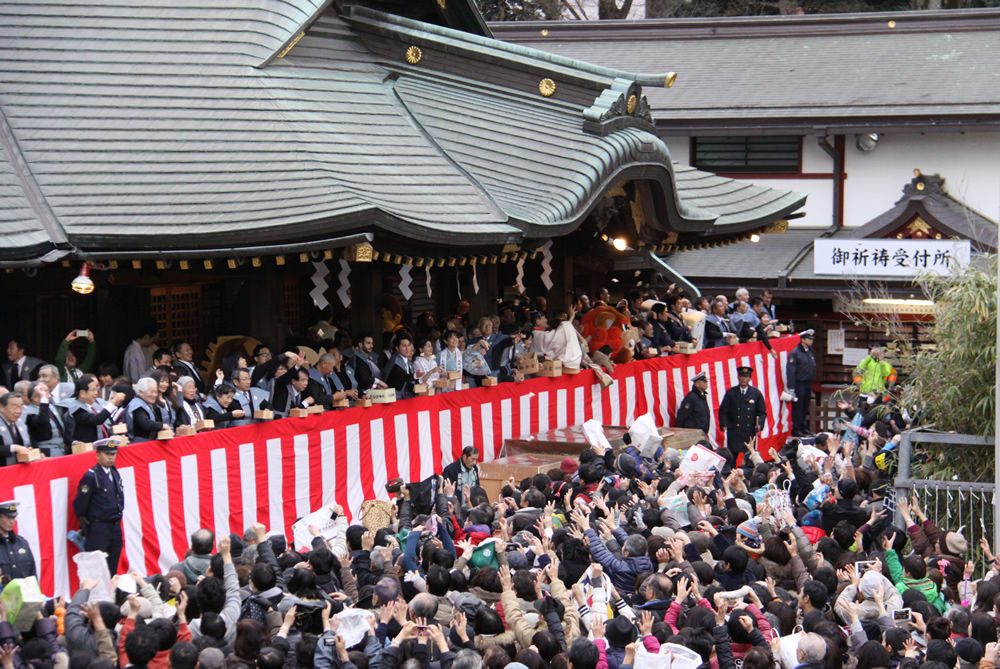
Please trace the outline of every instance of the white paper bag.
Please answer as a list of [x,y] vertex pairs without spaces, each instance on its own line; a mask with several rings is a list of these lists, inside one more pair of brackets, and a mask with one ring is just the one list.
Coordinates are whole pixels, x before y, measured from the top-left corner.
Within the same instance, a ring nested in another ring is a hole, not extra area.
[[645,458],[654,458],[656,451],[662,443],[662,439],[651,414],[648,413],[636,419],[628,431],[631,438],[632,446],[639,450],[641,456]]
[[696,444],[687,450],[679,468],[680,473],[687,473],[706,472],[712,469],[716,469],[720,471],[725,461],[722,457],[703,447]]
[[81,582],[88,579],[95,579],[99,584],[90,591],[89,601],[114,601],[114,590],[111,584],[111,577],[107,563],[108,554],[103,551],[78,552],[73,558],[77,565],[78,578]]
[[689,500],[686,494],[680,494],[666,499],[666,508],[676,520],[680,527],[684,527],[690,525],[690,520],[688,512],[688,506]]
[[309,526],[313,525],[317,527],[322,537],[328,542],[332,542],[337,535],[335,521],[331,516],[331,510],[327,505],[301,518],[292,525],[293,538],[298,551],[311,550],[313,537],[309,530]]
[[802,627],[798,626],[794,629],[800,630],[790,635],[786,636],[780,638],[780,644],[779,659],[782,669],[793,669],[799,664],[797,660],[797,649],[799,642],[803,636]]

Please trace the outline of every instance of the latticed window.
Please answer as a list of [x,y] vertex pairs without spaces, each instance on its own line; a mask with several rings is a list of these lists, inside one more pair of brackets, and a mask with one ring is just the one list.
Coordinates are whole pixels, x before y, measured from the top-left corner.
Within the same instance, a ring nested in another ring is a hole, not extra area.
[[799,173],[801,165],[800,147],[802,138],[795,136],[737,136],[735,137],[696,137],[693,141],[693,165],[699,169],[721,173]]
[[177,340],[184,339],[191,343],[197,360],[203,349],[201,286],[176,286],[150,289],[150,308],[152,316],[157,319],[160,327],[157,344],[161,346],[168,346]]
[[299,333],[304,331],[303,314],[303,296],[305,293],[298,279],[292,278],[286,278],[284,284],[284,297],[283,314],[287,331]]

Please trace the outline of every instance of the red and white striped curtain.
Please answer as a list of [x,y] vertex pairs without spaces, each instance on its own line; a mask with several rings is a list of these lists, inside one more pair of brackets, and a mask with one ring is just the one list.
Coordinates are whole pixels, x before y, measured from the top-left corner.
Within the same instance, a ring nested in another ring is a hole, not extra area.
[[[475,445],[486,462],[496,458],[504,439],[579,424],[594,417],[606,425],[630,425],[635,418],[650,411],[659,425],[670,425],[681,400],[691,387],[690,378],[703,370],[710,374],[709,402],[716,410],[726,389],[737,383],[736,367],[747,365],[755,368],[753,383],[767,399],[768,422],[761,436],[760,453],[782,445],[790,430],[789,406],[780,401],[788,352],[799,342],[796,336],[771,341],[780,358],[772,358],[761,343],[753,343],[619,365],[615,372],[616,385],[603,392],[592,371],[396,402],[222,430],[168,441],[144,443],[120,449],[117,464],[125,488],[124,549],[120,568],[147,574],[164,572],[188,550],[190,535],[199,528],[211,528],[217,534],[239,533],[258,520],[273,531],[289,532],[295,519],[336,500],[353,516],[365,499],[386,498],[385,483],[399,475],[408,481],[423,480],[457,458],[464,446]],[[39,571],[42,592],[68,595],[78,584],[72,557],[78,550],[65,539],[68,531],[78,526],[70,506],[82,474],[95,464],[95,454],[89,453],[6,467],[0,481],[0,498],[20,501],[16,531],[30,542]],[[709,436],[716,440],[719,419],[716,414]]]

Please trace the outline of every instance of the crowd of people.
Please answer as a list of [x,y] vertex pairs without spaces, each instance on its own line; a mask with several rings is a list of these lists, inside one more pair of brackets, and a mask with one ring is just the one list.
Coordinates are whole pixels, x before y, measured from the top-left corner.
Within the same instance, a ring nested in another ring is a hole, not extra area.
[[[883,417],[845,406],[866,425],[789,441],[763,454],[750,438],[741,457],[706,440],[697,447],[713,450],[721,464],[709,471],[690,471],[678,451],[630,443],[616,452],[597,443],[546,472],[506,484],[492,500],[479,484],[479,453],[470,446],[441,475],[419,482],[390,481],[385,488],[391,499],[367,501],[351,521],[337,504],[321,509],[325,527],[310,526],[310,545],[301,545],[256,523],[240,534],[216,537],[206,528],[194,533],[184,559],[161,574],[119,573],[112,579],[110,599],[98,595],[102,584],[86,579],[74,593],[46,601],[28,630],[0,621],[0,661],[5,669],[149,667],[179,669],[479,668],[494,667],[617,669],[638,665],[698,669],[989,669],[997,664],[1000,570],[985,539],[979,564],[961,530],[942,526],[915,501],[895,497],[892,485],[898,428]],[[0,562],[13,542],[17,502],[0,503]],[[102,444],[97,468],[114,473],[113,448]],[[30,567],[2,562],[3,581]]]
[[[735,341],[760,340],[772,351],[769,339],[778,324],[770,291],[751,299],[746,289],[739,289],[732,304],[724,296],[692,302],[671,287],[661,301],[655,293],[631,292],[613,305],[606,289],[592,302],[584,292],[573,295],[568,309],[548,311],[544,297],[500,305],[497,313],[471,321],[467,302],[459,303],[457,313],[439,322],[429,311],[419,315],[413,324],[390,332],[349,334],[349,325],[312,328],[304,339],[290,338],[283,352],[261,343],[252,352],[236,351],[205,375],[189,341],[175,341],[168,347],[156,346],[160,326],[154,319],[138,325],[135,337],[124,353],[122,368],[111,362],[97,363],[95,337],[90,330],[71,330],[61,343],[52,365],[28,353],[29,346],[21,336],[9,339],[6,362],[0,369],[0,465],[16,463],[18,455],[37,449],[47,458],[69,453],[75,443],[91,444],[124,428],[131,443],[153,440],[182,426],[203,429],[221,429],[289,415],[295,408],[351,406],[373,388],[393,388],[397,400],[412,397],[419,392],[448,392],[492,382],[520,382],[533,374],[522,362],[537,357],[559,360],[566,368],[594,370],[605,388],[612,383],[611,345],[595,348],[584,336],[581,320],[590,308],[611,305],[642,335],[631,342],[634,360],[676,354],[682,341],[701,347],[723,346]],[[694,328],[684,313],[698,313],[704,324]],[[811,384],[813,369],[794,373]],[[804,403],[795,429],[804,433]],[[310,365],[298,344],[315,353]]]

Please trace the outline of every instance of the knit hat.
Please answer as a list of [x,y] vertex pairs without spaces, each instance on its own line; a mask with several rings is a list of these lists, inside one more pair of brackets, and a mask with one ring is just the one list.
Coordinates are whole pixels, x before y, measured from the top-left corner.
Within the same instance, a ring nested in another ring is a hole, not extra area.
[[561,461],[559,468],[568,477],[569,477],[576,473],[579,468],[579,463],[575,458],[567,457]]
[[800,525],[810,527],[822,527],[822,513],[817,509],[816,509],[805,514],[801,520]]
[[187,579],[185,575],[179,570],[171,570],[166,573],[166,577],[168,581],[172,578],[176,578],[180,584],[182,588],[187,586]]
[[474,617],[479,610],[485,606],[484,602],[474,595],[466,592],[461,592],[450,595],[450,599],[452,604],[455,609],[464,613],[470,619]]
[[945,546],[950,555],[962,556],[968,549],[968,545],[967,541],[961,533],[949,531],[945,533],[944,540]]
[[214,647],[210,647],[200,651],[198,658],[198,664],[201,669],[222,669],[225,663],[225,657],[220,649]]
[[636,463],[634,458],[630,455],[623,453],[617,457],[617,469],[621,476],[626,477],[631,477],[634,475],[636,468]]
[[527,558],[524,554],[516,550],[514,550],[507,553],[507,557],[509,568],[514,571],[525,570],[530,568]]
[[[145,597],[138,596],[137,600],[140,606],[137,617],[146,620],[150,619],[153,613],[152,604]],[[127,616],[130,610],[130,605],[128,601],[124,601],[120,608],[121,613],[123,616]]]
[[737,534],[741,535],[747,539],[747,543],[753,548],[760,548],[760,537],[756,523],[752,520],[748,520],[737,526]]
[[955,650],[958,656],[959,661],[958,665],[960,669],[975,669],[984,655],[984,649],[981,642],[973,638],[961,638],[955,640]]

